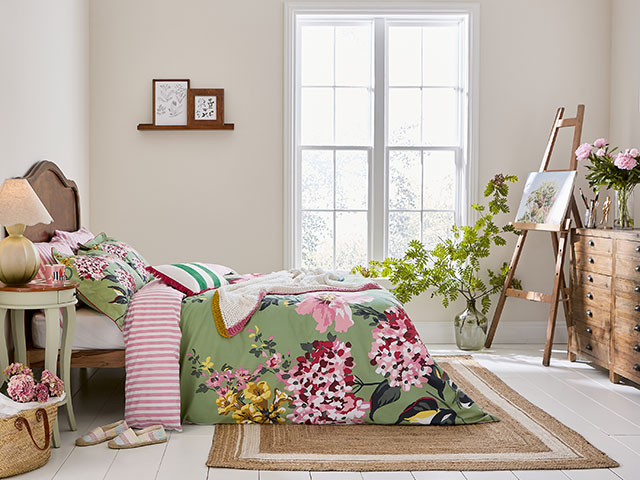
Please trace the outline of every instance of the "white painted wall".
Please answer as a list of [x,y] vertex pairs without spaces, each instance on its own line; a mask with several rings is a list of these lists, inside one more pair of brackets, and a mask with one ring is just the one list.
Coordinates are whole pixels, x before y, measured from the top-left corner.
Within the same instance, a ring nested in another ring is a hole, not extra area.
[[34,162],[46,159],[56,162],[68,177],[77,181],[81,193],[83,223],[87,224],[89,217],[89,40],[88,26],[90,5],[84,0],[0,0],[0,181],[8,177],[23,176]]
[[[107,2],[92,0],[90,13],[91,51],[91,228],[131,241],[152,263],[191,260],[226,263],[242,271],[268,271],[282,268],[283,216],[283,0],[193,0],[185,4],[167,0],[114,0]],[[556,108],[564,104],[572,115],[578,102],[586,104],[585,140],[609,133],[609,75],[611,5],[609,0],[480,0],[480,64],[479,187],[483,186],[495,172],[515,173],[524,180],[527,173],[538,168]],[[136,124],[151,122],[151,82],[152,78],[190,78],[192,87],[220,87],[225,89],[225,119],[236,124],[235,132],[137,132]],[[518,275],[530,289],[549,290],[554,266],[548,234],[532,235],[528,243]],[[527,330],[515,325],[545,324],[548,307],[510,299],[503,318],[506,325],[498,331],[497,341],[506,339],[501,332],[515,331],[515,340],[529,341]],[[449,322],[460,306],[444,310],[437,300],[422,298],[408,307],[415,321]],[[569,135],[560,137],[555,166],[563,169],[569,160]],[[514,242],[493,257],[494,265],[509,259]],[[514,209],[523,188],[522,181],[512,192]]]

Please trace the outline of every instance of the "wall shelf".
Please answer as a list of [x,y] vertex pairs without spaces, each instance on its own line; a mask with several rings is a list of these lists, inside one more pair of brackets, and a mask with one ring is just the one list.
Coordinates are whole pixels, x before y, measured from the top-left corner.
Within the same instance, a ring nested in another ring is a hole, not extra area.
[[142,124],[138,124],[137,129],[140,130],[234,130],[234,123],[226,123],[221,125],[201,126],[171,125],[164,125]]

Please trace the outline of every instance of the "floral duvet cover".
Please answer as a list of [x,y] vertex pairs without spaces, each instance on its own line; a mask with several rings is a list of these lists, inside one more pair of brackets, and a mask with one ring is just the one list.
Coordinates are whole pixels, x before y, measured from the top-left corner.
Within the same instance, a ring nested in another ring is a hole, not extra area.
[[495,417],[486,413],[465,394],[433,360],[402,307],[391,293],[384,289],[350,293],[311,293],[296,295],[268,295],[242,332],[231,338],[223,338],[217,331],[211,310],[212,291],[183,300],[181,320],[181,413],[183,422],[206,424],[229,423],[295,423],[318,424],[351,423],[452,425],[496,421]]

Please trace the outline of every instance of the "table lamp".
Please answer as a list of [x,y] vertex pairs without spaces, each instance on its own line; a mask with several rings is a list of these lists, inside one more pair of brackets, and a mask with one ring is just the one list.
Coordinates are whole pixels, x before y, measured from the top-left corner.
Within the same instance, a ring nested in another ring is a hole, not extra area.
[[12,286],[25,285],[33,279],[38,271],[40,263],[39,255],[33,243],[23,235],[26,227],[40,223],[49,224],[53,219],[27,180],[18,178],[19,179],[6,179],[0,188],[0,224],[5,226],[9,236],[0,241],[0,282]]

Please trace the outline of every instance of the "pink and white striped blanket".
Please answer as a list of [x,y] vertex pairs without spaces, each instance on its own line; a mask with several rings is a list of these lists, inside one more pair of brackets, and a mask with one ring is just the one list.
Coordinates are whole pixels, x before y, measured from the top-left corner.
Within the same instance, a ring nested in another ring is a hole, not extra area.
[[124,335],[126,380],[125,387],[125,420],[130,426],[139,428],[160,424],[166,428],[181,431],[180,412],[180,367],[179,363],[181,334],[180,325],[181,306],[184,294],[158,281],[154,281],[146,285],[133,296],[126,314],[123,331]]

